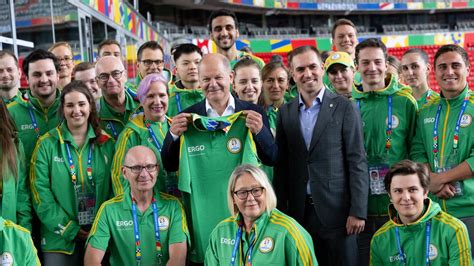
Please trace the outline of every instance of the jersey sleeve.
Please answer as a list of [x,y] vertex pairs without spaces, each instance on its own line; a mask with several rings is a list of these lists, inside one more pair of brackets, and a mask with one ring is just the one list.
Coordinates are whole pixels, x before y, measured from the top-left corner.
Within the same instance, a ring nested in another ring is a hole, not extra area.
[[425,150],[425,143],[426,141],[424,136],[424,132],[421,113],[420,115],[419,113],[417,116],[416,122],[416,126],[415,135],[412,142],[412,145],[410,153],[410,158],[415,161],[421,163],[428,163],[429,161],[427,154]]
[[41,264],[37,254],[37,250],[34,245],[33,241],[30,235],[28,233],[28,236],[25,242],[26,242],[26,245],[22,251],[25,258],[25,265],[31,266],[34,265],[40,266]]
[[122,175],[121,170],[125,156],[128,150],[132,147],[138,144],[137,137],[133,130],[129,128],[125,128],[119,136],[115,145],[115,153],[112,165],[112,186],[114,195],[119,195],[123,193],[126,182]]
[[108,212],[107,203],[103,203],[100,207],[93,224],[87,240],[86,245],[89,244],[94,248],[105,251],[107,250],[108,244],[111,236],[107,216],[107,210]]
[[33,206],[39,218],[49,231],[54,232],[61,236],[68,241],[74,240],[80,228],[76,221],[70,218],[68,215],[57,202],[51,190],[50,173],[52,159],[44,138],[43,136],[37,143],[31,159],[30,170],[30,183],[33,202]]
[[181,242],[187,241],[189,246],[190,242],[189,232],[186,220],[184,209],[182,205],[177,198],[173,202],[173,206],[171,222],[169,234],[169,244],[181,243]]
[[27,184],[27,169],[25,161],[25,156],[23,146],[21,142],[19,144],[18,162],[19,167],[18,176],[18,183],[17,206],[17,211],[16,215],[18,224],[27,229],[31,232],[32,226],[31,197],[30,193],[29,184]]
[[465,225],[458,221],[458,226],[453,227],[454,231],[451,237],[448,237],[449,241],[449,266],[467,266],[472,265],[471,251],[471,244],[469,240],[469,236]]
[[294,230],[288,230],[285,239],[285,265],[292,265],[296,266],[301,265],[318,265],[315,255],[314,250],[314,246],[311,238],[307,232],[303,228],[299,228],[295,226]]

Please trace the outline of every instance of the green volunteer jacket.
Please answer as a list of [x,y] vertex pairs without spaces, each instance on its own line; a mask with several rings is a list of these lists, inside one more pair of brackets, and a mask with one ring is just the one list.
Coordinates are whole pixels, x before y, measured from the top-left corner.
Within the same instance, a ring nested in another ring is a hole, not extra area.
[[[57,252],[72,255],[75,245],[75,238],[80,228],[78,221],[78,204],[74,187],[70,174],[68,158],[65,143],[70,143],[71,154],[76,170],[78,190],[96,194],[95,214],[102,203],[111,197],[110,170],[114,152],[114,141],[109,135],[105,134],[97,138],[91,126],[89,126],[83,148],[78,148],[66,124],[64,122],[56,128],[44,135],[39,140],[31,158],[30,181],[33,205],[41,222],[41,247],[44,252]],[[94,143],[91,165],[94,186],[89,182],[87,173],[89,147]]]
[[[125,186],[128,186],[128,182],[123,177],[121,170],[127,151],[134,146],[141,145],[151,148],[155,153],[158,162],[160,166],[159,173],[155,187],[159,192],[167,192],[169,187],[166,185],[172,182],[167,182],[168,177],[174,180],[177,185],[176,175],[171,173],[169,174],[164,170],[160,153],[163,141],[168,131],[171,121],[168,117],[164,122],[149,122],[157,139],[160,146],[160,150],[155,144],[145,124],[145,118],[143,114],[139,114],[129,121],[120,135],[116,143],[116,150],[112,167],[112,181],[114,193],[116,195],[122,194]],[[170,184],[170,189],[172,189]]]
[[116,140],[123,129],[128,122],[131,116],[137,112],[140,105],[128,91],[125,91],[125,112],[126,113],[122,114],[116,111],[106,102],[104,97],[101,97],[99,101],[98,110],[101,126],[106,132]]
[[424,105],[431,101],[431,99],[438,98],[439,98],[439,94],[436,92],[430,89],[429,89],[417,100],[417,104],[420,111],[423,106]]
[[0,252],[2,265],[13,265],[24,266],[41,265],[37,255],[37,251],[34,245],[29,231],[26,229],[0,216]]
[[191,106],[201,101],[205,98],[203,94],[202,89],[198,88],[199,89],[187,89],[182,86],[180,80],[173,85],[169,87],[169,95],[168,110],[167,114],[169,117],[173,117],[182,111]]
[[193,114],[193,122],[188,125],[188,130],[181,136],[180,141],[179,175],[178,188],[183,194],[183,198],[192,234],[192,249],[189,256],[191,261],[202,263],[212,230],[217,224],[228,216],[227,198],[226,191],[230,175],[236,166],[245,163],[259,165],[255,144],[252,134],[245,124],[245,116],[240,111],[231,115],[214,118],[205,117]]
[[20,89],[19,89],[16,95],[10,99],[5,98],[7,97],[2,97],[3,101],[4,101],[4,103],[8,105],[8,104],[17,100],[17,99],[22,97],[22,94]]
[[[14,121],[15,121],[18,132],[18,138],[23,142],[27,163],[30,159],[39,136],[44,134],[58,125],[60,120],[58,112],[60,101],[59,99],[60,95],[60,91],[56,90],[56,97],[54,101],[49,107],[45,108],[42,107],[38,99],[33,97],[30,91],[25,92],[22,97],[19,97],[14,101],[7,105],[9,111]],[[36,132],[29,112],[30,108],[37,122],[39,132]]]
[[[132,210],[132,203],[130,195],[130,190],[128,187],[124,193],[107,201],[100,207],[87,241],[92,247],[105,251],[109,248],[110,252],[110,265],[136,265],[135,256],[135,246]],[[158,263],[156,255],[153,214],[152,205],[143,214],[137,208],[137,216],[139,223],[139,227],[142,257],[141,261],[141,265],[165,265],[169,258],[169,246],[176,243],[189,242],[189,233],[183,208],[180,202],[177,198],[167,194],[155,192],[154,196],[157,202],[158,213],[159,217],[160,238],[162,247],[162,264]]]
[[[20,140],[17,157],[18,175],[16,179],[11,172],[7,172],[5,176],[2,177],[1,192],[2,196],[0,199],[0,212],[2,217],[15,223],[31,231],[32,227],[31,222],[32,218],[31,207],[31,198],[28,184],[27,183],[27,178],[25,156],[22,144]],[[1,146],[0,151],[1,153]]]
[[[313,242],[308,232],[292,218],[284,214],[277,209],[273,209],[269,214],[265,211],[255,222],[250,234],[246,234],[244,228],[238,251],[235,258],[235,265],[247,265],[248,259],[245,254],[249,254],[249,247],[253,244],[251,264],[254,265],[318,265],[314,252]],[[241,213],[221,221],[212,232],[206,253],[205,260],[205,265],[230,265],[239,226],[243,221]]]
[[[449,156],[452,155],[456,166],[465,161],[467,162],[473,172],[474,170],[474,133],[472,126],[472,119],[474,115],[474,96],[467,86],[458,97],[449,100],[441,96],[433,99],[421,109],[417,117],[416,134],[414,138],[411,153],[412,160],[422,163],[429,163],[432,171],[436,171],[434,164],[433,139],[433,132],[435,119],[439,103],[441,105],[441,111],[438,126],[438,155],[440,167],[448,166],[447,163]],[[443,210],[458,218],[469,217],[474,216],[474,177],[461,181],[463,188],[463,195],[454,197],[447,200],[442,200],[433,195],[433,199],[440,203]],[[456,154],[454,153],[453,144],[455,126],[461,109],[461,106],[467,93],[471,93],[466,109],[461,120],[459,134],[459,143]]]
[[423,215],[416,221],[410,224],[406,225],[399,223],[396,210],[392,204],[389,207],[390,220],[379,229],[374,235],[371,242],[371,246],[370,265],[403,265],[399,253],[395,228],[398,228],[400,237],[400,243],[406,259],[406,265],[426,265],[426,232],[427,222],[430,221],[430,237],[429,266],[444,266],[448,265],[471,266],[471,247],[466,227],[461,221],[441,210],[438,204],[428,199],[425,202],[425,210]]
[[[390,166],[404,159],[408,159],[411,140],[414,134],[417,106],[416,101],[411,94],[411,89],[405,86],[401,86],[393,76],[389,76],[386,80],[387,86],[381,90],[364,92],[361,85],[354,85],[353,90],[353,99],[359,107],[363,123],[364,137],[364,142],[369,164],[376,163],[383,163],[384,157],[387,157],[387,162]],[[389,203],[389,198],[387,194],[379,195],[369,195],[368,215],[387,215],[387,207]],[[388,151],[388,156],[386,147],[388,118],[388,96],[392,95],[392,122],[391,147]]]

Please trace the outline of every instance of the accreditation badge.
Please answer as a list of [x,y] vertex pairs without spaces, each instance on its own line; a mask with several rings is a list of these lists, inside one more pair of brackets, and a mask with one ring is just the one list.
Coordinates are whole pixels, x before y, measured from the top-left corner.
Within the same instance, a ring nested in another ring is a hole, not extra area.
[[387,191],[385,190],[384,179],[389,170],[389,165],[385,163],[380,163],[378,164],[369,164],[369,169],[368,169],[370,184],[370,191],[371,195],[380,195],[387,194]]
[[79,225],[90,225],[93,223],[95,216],[95,210],[96,200],[95,193],[88,193],[78,192],[77,195],[77,199],[78,217]]
[[[450,155],[446,161],[445,166],[437,169],[436,168],[436,172],[439,173],[445,172],[457,166],[458,165],[455,158],[456,158],[457,153],[454,153]],[[463,181],[455,181],[455,182],[451,184],[455,187],[454,197],[463,195],[463,185],[464,187]]]

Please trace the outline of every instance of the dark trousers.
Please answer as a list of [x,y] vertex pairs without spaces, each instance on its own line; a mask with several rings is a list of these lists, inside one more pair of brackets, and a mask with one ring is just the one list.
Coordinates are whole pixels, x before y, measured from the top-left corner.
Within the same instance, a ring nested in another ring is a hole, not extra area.
[[309,232],[312,237],[314,245],[315,253],[319,266],[345,266],[358,265],[357,239],[356,235],[347,235],[345,227],[334,229],[328,229],[322,226],[322,224],[316,212],[311,199],[306,200],[304,223],[303,221],[303,227]]
[[376,231],[389,220],[389,216],[368,216],[365,226],[364,231],[360,234],[358,238],[359,258],[359,262],[360,266],[368,266],[370,259],[370,246],[371,240]]

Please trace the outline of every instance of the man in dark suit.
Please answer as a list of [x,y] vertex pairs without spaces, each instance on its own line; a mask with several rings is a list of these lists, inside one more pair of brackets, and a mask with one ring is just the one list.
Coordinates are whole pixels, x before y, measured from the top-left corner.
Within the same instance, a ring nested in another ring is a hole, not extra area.
[[278,148],[278,159],[275,168],[274,181],[280,208],[299,222],[309,231],[313,238],[317,258],[320,265],[357,265],[357,236],[364,228],[367,211],[368,181],[367,164],[363,144],[361,121],[355,106],[346,98],[335,94],[326,89],[322,83],[323,69],[320,55],[317,49],[311,46],[303,46],[293,50],[289,56],[291,74],[297,85],[299,96],[280,108],[277,124],[276,141]]
[[[230,87],[233,76],[228,59],[224,56],[220,54],[209,54],[204,56],[199,65],[199,78],[200,84],[206,99],[186,109],[181,113],[173,117],[171,126],[165,138],[161,154],[164,167],[167,171],[177,171],[179,168],[179,157],[180,143],[179,138],[188,128],[189,119],[193,113],[203,116],[212,117],[226,116],[241,111],[246,115],[246,125],[251,131],[257,150],[257,154],[262,163],[266,165],[273,166],[276,159],[277,151],[275,142],[269,129],[269,125],[268,120],[262,108],[253,104],[241,101],[230,94]],[[198,247],[196,251],[191,251],[190,258],[194,263],[202,263],[204,259],[204,250]],[[193,197],[197,198],[202,197],[214,197],[217,191],[209,191],[209,194],[203,195],[197,195],[193,192]],[[222,182],[227,185],[229,176],[222,176]],[[183,192],[183,198],[186,205],[189,195]],[[212,224],[206,221],[212,229],[218,223]],[[221,160],[223,159],[215,155],[215,160]],[[227,212],[227,210],[212,210],[216,212],[221,211]],[[199,220],[195,216],[189,218]],[[192,231],[193,223],[189,223]],[[187,206],[184,207],[189,209],[189,201]],[[224,145],[221,149],[227,149]],[[202,171],[213,171],[211,169]]]

